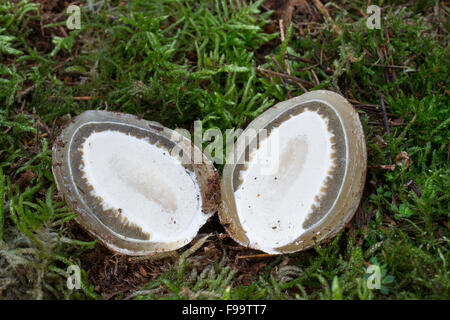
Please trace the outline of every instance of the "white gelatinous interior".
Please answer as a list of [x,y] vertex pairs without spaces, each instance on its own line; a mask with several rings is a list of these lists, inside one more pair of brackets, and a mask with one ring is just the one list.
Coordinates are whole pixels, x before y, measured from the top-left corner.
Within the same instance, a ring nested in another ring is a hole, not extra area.
[[184,169],[179,160],[171,156],[166,149],[149,143],[147,139],[139,138],[116,131],[93,132],[84,142],[81,147],[83,160],[82,170],[84,176],[93,188],[92,195],[101,198],[104,210],[114,209],[121,212],[122,217],[131,223],[142,228],[143,232],[150,234],[150,241],[169,243],[176,241],[191,240],[196,234],[200,226],[204,224],[207,217],[201,213],[201,196],[195,177]]
[[[240,221],[252,246],[268,252],[274,252],[274,248],[289,244],[301,235],[304,231],[302,225],[305,219],[312,210],[312,205],[317,203],[316,196],[320,197],[324,193],[320,190],[325,184],[329,171],[334,165],[333,152],[331,139],[333,135],[328,131],[327,120],[315,111],[305,110],[305,111],[285,121],[270,134],[251,155],[247,170],[241,172],[242,183],[235,192],[237,210]],[[267,171],[268,164],[277,169],[272,172]],[[270,147],[273,151],[269,152]]]

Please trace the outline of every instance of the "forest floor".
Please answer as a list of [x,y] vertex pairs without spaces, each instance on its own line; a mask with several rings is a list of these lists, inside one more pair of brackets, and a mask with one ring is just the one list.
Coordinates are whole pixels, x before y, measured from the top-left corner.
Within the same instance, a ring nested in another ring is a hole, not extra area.
[[[372,1],[381,7],[381,29],[367,27],[366,1],[262,1],[248,4],[238,0],[208,1],[59,1],[0,0],[0,299],[392,299],[450,299],[449,261],[450,120],[449,101],[449,1]],[[173,253],[156,257],[130,257],[112,253],[82,230],[74,220],[75,215],[58,196],[51,169],[51,147],[62,126],[71,118],[88,109],[121,111],[159,122],[168,127],[192,129],[194,120],[201,120],[203,129],[244,128],[249,122],[275,103],[315,89],[328,89],[344,95],[357,109],[365,131],[368,151],[368,171],[362,202],[352,221],[334,238],[306,251],[280,256],[267,256],[239,245],[229,238],[215,215],[200,231],[193,243]],[[66,24],[68,3],[81,6],[81,29],[69,30]],[[80,291],[67,288],[68,268],[72,264],[81,268],[82,284]],[[382,288],[372,290],[367,287],[367,267],[377,265],[381,270]]]

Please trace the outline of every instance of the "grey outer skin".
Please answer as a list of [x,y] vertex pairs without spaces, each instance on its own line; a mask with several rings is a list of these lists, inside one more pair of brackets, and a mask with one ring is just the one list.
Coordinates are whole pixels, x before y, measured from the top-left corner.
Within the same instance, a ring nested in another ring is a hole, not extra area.
[[[123,254],[134,255],[150,255],[155,253],[175,250],[189,243],[192,239],[170,243],[153,242],[149,240],[139,240],[118,235],[102,222],[93,211],[94,206],[86,204],[80,197],[80,193],[69,172],[70,160],[68,154],[72,137],[79,127],[91,123],[110,123],[137,128],[143,132],[148,132],[149,136],[158,136],[175,143],[184,150],[190,147],[196,152],[200,152],[198,148],[193,146],[190,140],[174,131],[164,127],[159,123],[139,119],[135,116],[121,113],[102,111],[87,111],[72,119],[55,141],[52,150],[52,169],[58,189],[67,203],[77,214],[76,221],[85,229],[95,237],[99,238],[102,243],[113,251]],[[209,217],[217,211],[219,199],[218,194],[219,176],[211,161],[201,154],[204,163],[189,165],[190,170],[194,172],[199,186],[202,199],[202,212]]]
[[[362,195],[366,177],[367,161],[366,143],[363,129],[357,113],[351,104],[342,96],[334,92],[323,90],[316,90],[277,104],[252,121],[240,136],[245,136],[245,132],[250,129],[258,129],[265,128],[270,122],[279,117],[287,111],[304,104],[315,102],[325,103],[333,106],[340,119],[347,141],[348,157],[346,163],[346,174],[341,189],[331,210],[321,219],[305,230],[303,234],[289,244],[273,249],[276,254],[290,253],[307,249],[324,240],[334,236],[350,221],[358,207]],[[227,163],[224,167],[221,185],[221,206],[219,210],[219,218],[231,237],[241,245],[249,247],[250,242],[245,233],[238,217],[234,195],[233,177],[237,165],[228,161],[235,151],[231,150],[227,156]],[[238,148],[239,144],[245,144],[245,139],[238,139],[233,149],[243,150],[246,148]],[[263,250],[257,247],[253,248]]]

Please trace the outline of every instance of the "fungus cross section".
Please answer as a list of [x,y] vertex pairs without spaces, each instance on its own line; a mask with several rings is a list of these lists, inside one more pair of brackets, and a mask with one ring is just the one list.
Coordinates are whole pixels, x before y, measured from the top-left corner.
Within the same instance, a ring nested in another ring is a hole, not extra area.
[[194,175],[186,170],[178,159],[171,157],[169,151],[162,147],[149,143],[148,139],[140,138],[118,131],[106,130],[108,131],[93,132],[87,137],[80,147],[82,158],[81,171],[84,179],[91,188],[91,195],[99,200],[103,210],[117,213],[118,223],[128,224],[140,228],[143,233],[149,234],[151,240],[166,243],[195,237],[198,228],[206,221],[201,212],[201,195]]
[[[335,166],[335,148],[333,136],[329,129],[327,118],[317,112],[305,108],[304,111],[287,119],[278,126],[273,128],[267,138],[260,142],[258,149],[254,149],[247,164],[247,169],[240,172],[241,183],[235,192],[237,211],[243,228],[252,246],[268,252],[275,252],[274,248],[285,245],[295,240],[305,231],[302,226],[304,221],[320,203],[321,199],[326,196],[327,188],[327,183],[333,173]],[[264,169],[269,162],[277,169],[269,174],[264,174]],[[269,147],[278,152],[267,152]],[[278,148],[272,148],[278,144]]]

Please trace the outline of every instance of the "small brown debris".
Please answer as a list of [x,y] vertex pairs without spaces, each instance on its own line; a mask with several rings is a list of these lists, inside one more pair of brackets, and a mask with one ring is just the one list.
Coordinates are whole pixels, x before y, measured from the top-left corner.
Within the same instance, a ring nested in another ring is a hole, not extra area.
[[[102,96],[75,96],[71,98],[76,101],[86,101],[96,99],[102,98]],[[48,98],[53,99],[57,98],[57,96],[56,95],[52,95]]]
[[26,170],[28,171],[23,172],[14,184],[13,188],[14,190],[15,186],[18,186],[20,190],[23,190],[30,182],[33,178],[37,177],[37,174],[30,170]]
[[306,0],[267,0],[264,2],[264,6],[269,9],[275,11],[275,18],[278,20],[283,20],[284,27],[287,29],[291,22],[293,12],[295,7],[301,7],[306,9],[310,7]]
[[145,277],[147,277],[147,273],[143,266],[141,265],[139,268],[140,274]]
[[383,218],[391,225],[396,226],[397,224],[392,218],[387,215]]
[[412,189],[419,198],[421,197],[421,194],[414,181],[412,180],[410,180],[402,186],[407,187],[408,187]]
[[[328,11],[321,2],[320,0],[313,0],[314,4],[316,7],[321,13],[323,15],[328,19],[331,19],[331,17]],[[333,27],[335,27],[334,25]],[[337,29],[337,26],[336,27]]]
[[404,151],[400,151],[402,152],[399,152],[395,159],[395,161],[396,165],[405,167],[407,170],[411,163],[408,153]]
[[394,164],[390,165],[378,165],[372,166],[370,167],[384,170],[394,171],[396,167],[396,165]]
[[250,255],[236,256],[236,258],[237,260],[242,259],[250,259],[261,258],[265,258],[275,256],[274,254],[256,254],[254,255]]
[[390,124],[395,126],[396,125],[403,125],[405,122],[403,117],[399,117],[399,118],[392,120]]

